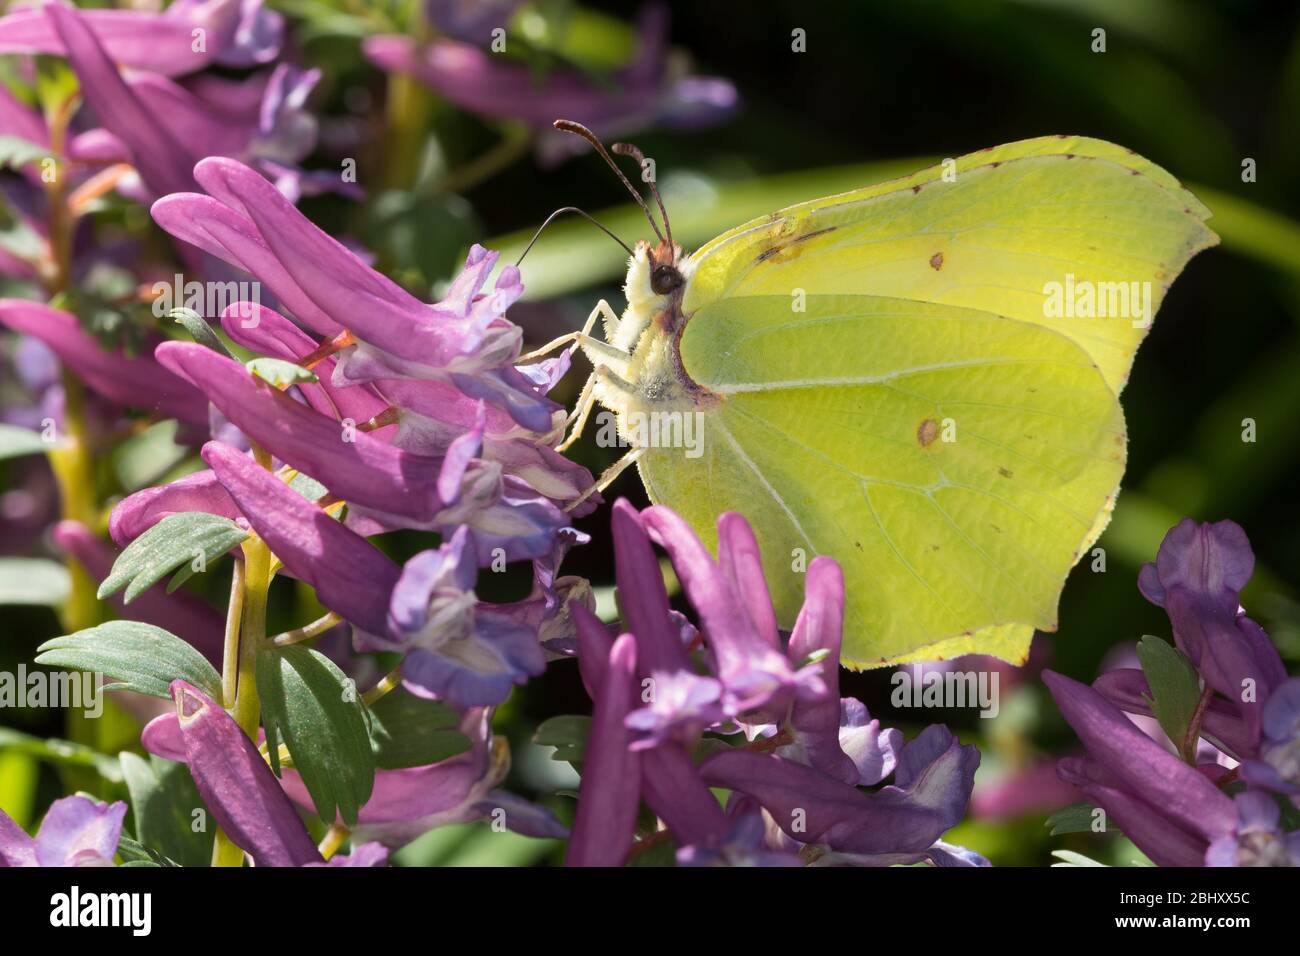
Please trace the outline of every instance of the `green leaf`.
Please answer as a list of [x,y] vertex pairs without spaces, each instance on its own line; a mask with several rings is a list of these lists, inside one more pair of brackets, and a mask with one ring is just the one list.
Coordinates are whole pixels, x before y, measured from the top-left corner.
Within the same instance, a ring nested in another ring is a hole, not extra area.
[[[1192,664],[1181,651],[1158,637],[1146,635],[1138,642],[1137,653],[1152,696],[1148,698],[1154,715],[1167,735],[1181,751],[1186,740],[1189,726],[1197,707],[1201,692],[1198,675]],[[1194,755],[1183,754],[1185,759],[1193,759]]]
[[307,369],[287,361],[264,357],[251,360],[245,364],[250,372],[270,384],[278,388],[283,388],[297,384],[318,382],[317,376]]
[[29,164],[51,157],[50,148],[10,135],[0,136],[0,166],[14,169],[18,169]]
[[[1079,803],[1064,808],[1049,816],[1045,823],[1052,836],[1075,833],[1093,832],[1094,817],[1095,809],[1090,803]],[[1120,832],[1108,826],[1105,832],[1114,834]]]
[[399,688],[384,695],[368,710],[370,739],[378,769],[395,769],[430,765],[467,751],[472,746],[469,738],[460,732],[458,715],[442,702],[423,699]]
[[102,600],[126,586],[124,601],[128,603],[163,577],[181,565],[202,559],[202,568],[248,537],[249,533],[227,518],[202,512],[184,512],[167,516],[131,543],[117,559],[109,575],[100,586],[97,596]]
[[0,460],[44,453],[54,447],[53,443],[48,443],[43,440],[40,433],[24,427],[8,424],[0,423]]
[[179,307],[171,310],[167,315],[187,330],[196,343],[200,344],[228,358],[234,357],[206,320],[191,308]]
[[309,501],[315,502],[328,493],[328,489],[318,481],[303,473],[298,472],[289,483],[290,488]]
[[582,762],[591,721],[590,717],[575,715],[562,715],[545,720],[535,731],[533,742],[542,746],[550,746],[557,749],[551,756],[553,760],[568,762],[575,765]]
[[0,557],[0,606],[13,605],[39,605],[57,607],[65,602],[70,592],[70,577],[67,569],[64,565],[50,559],[36,558]]
[[363,708],[352,683],[334,663],[314,650],[293,645],[261,652],[257,662],[257,682],[263,708],[266,742],[273,770],[279,775],[279,745],[284,742],[321,819],[332,824],[340,816],[347,825],[355,825],[358,811],[372,793],[375,761]]
[[178,423],[173,419],[167,419],[153,424],[141,431],[131,435],[121,442],[112,453],[113,469],[124,489],[128,491],[134,491],[160,483],[165,474],[185,459],[190,452],[188,447],[177,443]]
[[119,839],[117,854],[122,860],[122,866],[135,867],[178,867],[182,865],[165,856],[161,853],[122,833]]
[[[209,865],[215,830],[208,827],[209,816],[186,765],[154,756],[148,759],[124,751],[120,756],[122,773],[128,789],[135,822],[134,829],[141,843],[156,848],[164,856],[183,866],[200,867]],[[205,829],[195,832],[195,810],[203,811],[200,821]]]
[[1220,235],[1224,250],[1230,250],[1295,275],[1300,275],[1300,224],[1277,211],[1230,193],[1197,184],[1188,187],[1213,211],[1213,228]]
[[[63,739],[38,737],[0,726],[0,751],[7,755],[24,755],[62,767],[94,770],[99,776],[112,783],[120,783],[123,779],[118,759],[99,752],[88,746]],[[14,782],[6,775],[2,783],[7,784]],[[13,809],[9,804],[0,803],[5,809]]]
[[101,625],[47,641],[39,647],[35,662],[45,665],[100,673],[118,683],[105,686],[104,690],[132,690],[151,696],[170,699],[169,684],[176,679],[183,679],[215,699],[221,696],[220,676],[200,652],[177,636],[153,625],[131,621],[111,621]]
[[1076,852],[1068,850],[1054,850],[1051,855],[1062,861],[1051,865],[1055,867],[1106,867],[1107,864],[1096,861]]

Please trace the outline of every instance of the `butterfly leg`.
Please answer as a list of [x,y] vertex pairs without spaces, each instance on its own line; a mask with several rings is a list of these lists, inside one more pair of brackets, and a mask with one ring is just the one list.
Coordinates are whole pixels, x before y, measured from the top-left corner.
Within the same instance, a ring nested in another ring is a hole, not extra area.
[[598,480],[580,496],[565,507],[566,512],[571,511],[579,505],[594,493],[605,490],[621,473],[638,460],[647,451],[646,447],[637,447],[631,449],[603,472]]
[[589,315],[581,331],[568,333],[558,337],[545,345],[521,356],[517,361],[521,364],[526,364],[542,357],[560,347],[574,341],[580,342],[591,337],[591,333],[598,318],[603,319],[607,339],[611,330],[617,326],[618,318],[607,301],[601,298]]
[[595,401],[594,391],[597,377],[593,372],[587,379],[577,403],[567,422],[573,426],[565,440],[555,449],[562,453],[580,437]]

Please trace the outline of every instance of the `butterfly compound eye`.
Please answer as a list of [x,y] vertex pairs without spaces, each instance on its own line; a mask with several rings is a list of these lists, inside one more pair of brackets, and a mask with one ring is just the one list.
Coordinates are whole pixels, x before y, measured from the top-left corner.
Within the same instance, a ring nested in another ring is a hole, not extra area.
[[681,287],[684,281],[682,275],[673,265],[661,265],[654,269],[651,276],[651,283],[652,291],[657,295],[666,295]]

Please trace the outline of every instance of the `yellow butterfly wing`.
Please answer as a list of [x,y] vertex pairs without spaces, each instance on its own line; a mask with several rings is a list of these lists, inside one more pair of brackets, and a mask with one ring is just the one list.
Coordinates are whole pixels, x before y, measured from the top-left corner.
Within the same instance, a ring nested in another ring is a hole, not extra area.
[[1026,140],[969,154],[901,179],[793,206],[733,229],[700,248],[689,259],[689,280],[682,310],[688,316],[712,302],[731,296],[849,293],[891,296],[973,308],[1050,327],[1079,343],[1093,356],[1117,395],[1122,390],[1136,350],[1150,327],[1132,315],[1106,319],[1048,315],[1051,283],[1106,290],[1150,282],[1152,315],[1170,284],[1194,254],[1217,243],[1217,236],[1203,224],[1210,212],[1166,171],[1124,147],[1094,139],[1052,136]]
[[[791,624],[801,597],[798,553],[833,555],[845,567],[849,596],[843,660],[856,667],[980,652],[1022,662],[1035,628],[1053,630],[1064,576],[1106,526],[1122,474],[1125,449],[1123,414],[1116,398],[1164,292],[1192,255],[1218,240],[1202,223],[1209,211],[1164,171],[1126,149],[1096,140],[1050,136],[975,153],[896,181],[798,205],[738,227],[702,247],[688,259],[681,355],[686,374],[723,397],[706,415],[706,450],[699,460],[654,448],[639,463],[649,496],[682,512],[709,544],[718,512],[740,510],[755,524],[782,624]],[[1052,313],[1050,284],[1066,288],[1150,288],[1149,302],[1135,292],[1126,314],[1095,318]],[[937,441],[929,432],[951,420],[957,441]]]

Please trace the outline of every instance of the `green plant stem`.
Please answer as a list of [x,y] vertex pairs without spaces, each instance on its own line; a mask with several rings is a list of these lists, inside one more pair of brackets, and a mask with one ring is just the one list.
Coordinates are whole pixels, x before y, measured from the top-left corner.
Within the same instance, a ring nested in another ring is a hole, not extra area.
[[250,538],[243,543],[245,587],[240,630],[237,681],[237,687],[232,716],[250,739],[255,739],[260,716],[260,704],[255,678],[258,652],[266,638],[266,621],[267,597],[271,576],[271,552],[260,538]]
[[532,141],[531,133],[523,124],[511,123],[504,128],[502,139],[492,147],[463,166],[449,173],[438,186],[439,191],[445,193],[461,193],[501,172],[527,153]]
[[[245,571],[243,562],[235,561],[232,576],[230,600],[228,606],[223,653],[222,682],[222,704],[229,711],[234,711],[237,701],[241,627],[245,597]],[[242,865],[244,851],[231,841],[224,831],[218,828],[215,835],[211,865],[215,867],[238,867]]]
[[387,674],[381,681],[368,691],[363,694],[362,701],[368,707],[397,687],[401,681],[400,666]]
[[278,647],[287,646],[313,639],[325,633],[342,621],[341,617],[333,612],[329,612],[316,620],[302,627],[281,633],[268,640],[268,645]]
[[1196,766],[1197,753],[1201,724],[1214,692],[1212,688],[1207,685],[1202,691],[1195,710],[1189,723],[1183,740],[1181,744],[1181,751],[1184,758],[1191,766]]
[[[56,447],[49,452],[49,460],[60,491],[61,517],[94,528],[97,516],[92,463],[88,445],[84,415],[84,388],[74,374],[65,368],[62,377],[64,392],[63,429]],[[82,566],[70,554],[65,560],[71,579],[71,590],[60,616],[65,632],[72,633],[94,626],[102,621],[102,608],[97,596],[97,586]]]
[[[85,394],[81,381],[65,366],[62,372],[65,410],[57,443],[48,456],[59,489],[62,519],[74,521],[94,529],[98,518],[93,465],[85,418]],[[64,157],[67,125],[77,104],[74,97],[62,105],[49,116],[51,157],[56,163],[53,178],[45,183],[48,214],[49,266],[45,273],[46,292],[53,298],[67,291],[72,275],[72,240],[74,219],[68,206]],[[74,633],[97,625],[103,621],[103,608],[97,596],[97,585],[80,563],[68,554],[64,560],[70,576],[70,593],[59,613],[64,633]],[[67,737],[76,743],[96,748],[104,746],[119,727],[121,714],[108,704],[103,715],[93,723],[80,710],[66,712]],[[73,787],[102,793],[102,783],[84,772],[70,771],[67,782]]]
[[[271,576],[271,552],[260,538],[250,538],[243,543],[244,560],[242,576],[238,570],[232,585],[230,607],[231,615],[238,614],[238,621],[227,620],[226,645],[223,656],[223,701],[238,725],[250,739],[256,740],[260,714],[260,704],[255,677],[257,651],[265,639],[267,595]],[[219,828],[215,837],[212,866],[242,866],[243,851]],[[234,675],[232,697],[232,671]]]
[[244,564],[236,560],[233,565],[230,599],[228,605],[223,652],[222,681],[223,706],[229,711],[233,711],[235,706],[238,686],[238,672],[241,625],[245,595],[245,577]]
[[[62,431],[48,457],[61,495],[61,517],[93,528],[97,515],[94,478],[84,413],[85,405],[84,389],[77,376],[64,366],[62,374],[64,405]],[[50,119],[51,158],[57,163],[53,179],[45,183],[48,213],[49,246],[51,267],[45,290],[52,298],[68,290],[72,270],[72,240],[73,218],[68,209],[63,158],[66,128],[75,101],[71,101],[54,112]],[[71,579],[71,593],[61,613],[63,628],[70,633],[101,623],[102,613],[95,584],[78,562],[68,555],[66,562]]]
[[387,120],[387,132],[383,156],[387,157],[386,170],[386,187],[393,189],[410,189],[414,184],[418,174],[423,146],[433,107],[431,96],[414,78],[395,72],[388,77],[386,110]]

